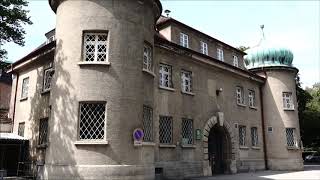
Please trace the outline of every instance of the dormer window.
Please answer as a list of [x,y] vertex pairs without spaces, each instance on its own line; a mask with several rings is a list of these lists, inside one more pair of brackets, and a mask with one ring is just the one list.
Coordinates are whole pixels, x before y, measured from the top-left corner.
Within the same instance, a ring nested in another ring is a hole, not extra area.
[[221,61],[224,61],[224,57],[222,48],[217,48],[217,59]]
[[203,54],[208,55],[208,47],[207,43],[206,43],[202,41],[200,41],[200,52]]
[[189,48],[188,37],[188,35],[183,33],[180,33],[180,45],[184,47]]

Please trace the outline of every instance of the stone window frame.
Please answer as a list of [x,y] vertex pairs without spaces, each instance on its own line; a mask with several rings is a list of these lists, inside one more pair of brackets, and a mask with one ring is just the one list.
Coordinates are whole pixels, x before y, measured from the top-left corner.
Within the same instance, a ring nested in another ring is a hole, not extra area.
[[[149,106],[145,105],[143,105],[143,120],[142,124],[143,128],[142,128],[144,132],[143,142],[154,142],[154,129],[153,124],[154,126],[153,117],[153,108]],[[145,115],[147,114],[145,113],[149,113],[147,117]],[[146,129],[146,128],[149,128],[147,132]]]
[[233,56],[233,64],[235,67],[239,67],[239,61],[238,56],[234,55]]
[[244,125],[239,125],[238,127],[239,143],[239,147],[242,148],[247,148],[246,135],[247,134],[246,131],[246,126]]
[[28,97],[30,83],[30,79],[29,77],[25,77],[24,79],[23,77],[21,88],[21,96],[20,100],[26,100]]
[[[51,85],[53,84],[51,84],[54,73],[54,68],[52,66],[45,68],[43,71],[43,78],[42,89],[42,93],[49,92],[51,89]],[[46,78],[50,78],[50,81],[49,82],[47,81],[48,79]],[[50,83],[49,84],[48,86],[46,83]],[[49,76],[48,74],[49,72]],[[50,76],[51,74],[51,78]]]
[[285,110],[295,110],[294,104],[293,101],[293,93],[291,92],[282,92],[283,108]]
[[25,122],[19,122],[18,127],[18,135],[24,137],[25,127]]
[[[144,41],[143,50],[143,71],[149,72],[149,73],[153,74],[153,48],[152,44],[146,41]],[[145,51],[148,50],[147,52]]]
[[237,105],[244,106],[245,106],[244,90],[245,89],[241,86],[236,86],[236,101]]
[[251,131],[250,129],[251,135],[251,143],[252,147],[258,147],[259,145],[258,129],[258,127],[251,127]]
[[189,48],[189,37],[186,33],[180,32],[180,44],[182,47]]
[[[186,94],[190,94],[193,95],[193,75],[192,71],[190,71],[182,69],[181,72],[181,92]],[[186,82],[190,83],[188,84],[190,85],[186,85]]]
[[297,149],[298,147],[298,143],[297,139],[296,128],[290,127],[286,128],[285,129],[286,144],[288,149]]
[[42,118],[39,120],[39,124],[38,139],[38,147],[46,147],[48,145],[48,141],[49,125],[49,117],[44,117],[46,118]]
[[[172,66],[164,63],[160,63],[159,66],[159,87],[163,89],[173,90],[173,81],[172,76],[173,70]],[[164,76],[165,75],[169,76],[168,77],[167,81]],[[167,70],[169,71],[164,71],[165,68],[169,69]],[[168,86],[165,85],[168,84]],[[169,83],[166,83],[167,82]]]
[[222,47],[218,47],[217,50],[217,59],[221,61],[224,61],[224,55],[223,48]]
[[[181,142],[182,146],[185,145],[193,145],[194,143],[194,123],[193,119],[187,118],[182,118],[181,125],[181,139],[182,137]],[[184,142],[187,140],[187,143]],[[191,123],[191,127],[190,125]]]
[[[160,115],[159,118],[159,144],[166,145],[173,145],[173,117],[171,116]],[[162,121],[167,121],[166,124],[162,124]],[[168,126],[171,126],[169,128],[165,129],[162,128],[166,127]],[[166,140],[162,138],[170,139],[169,140],[171,141],[164,141]],[[169,125],[168,125],[168,121],[169,123]]]
[[208,44],[206,42],[202,41],[200,41],[200,52],[203,54],[208,55]]
[[254,108],[255,110],[256,106],[256,95],[254,90],[252,89],[248,89],[248,105],[250,108]]

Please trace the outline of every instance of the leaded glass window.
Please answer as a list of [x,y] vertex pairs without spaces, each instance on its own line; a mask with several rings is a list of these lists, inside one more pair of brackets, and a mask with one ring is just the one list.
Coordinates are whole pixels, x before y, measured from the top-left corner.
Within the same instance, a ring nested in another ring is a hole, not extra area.
[[236,94],[237,104],[242,104],[243,106],[244,102],[244,96],[243,87],[237,86],[236,89]]
[[188,71],[184,71],[184,69],[181,73],[181,84],[182,92],[192,92],[192,72]]
[[45,119],[40,119],[39,126],[39,139],[38,144],[41,145],[46,145],[48,140],[48,118],[43,118]]
[[203,54],[208,55],[208,47],[207,43],[206,43],[202,41],[200,41],[200,52]]
[[172,117],[166,116],[160,116],[159,123],[159,142],[162,144],[172,144],[172,135],[173,128],[172,123]]
[[286,128],[286,132],[287,146],[290,147],[297,147],[297,144],[295,138],[295,128]]
[[153,140],[153,110],[152,108],[147,106],[143,106],[143,128],[144,134],[143,141],[148,142],[152,142]]
[[180,45],[187,48],[189,47],[188,35],[183,33],[180,33]]
[[248,102],[250,107],[255,107],[255,91],[251,90],[249,90],[248,95]]
[[143,60],[143,69],[147,71],[152,72],[152,47],[146,43],[144,45]]
[[251,130],[251,138],[252,146],[256,147],[257,145],[258,147],[258,136],[257,127],[252,127]]
[[21,98],[24,99],[22,98],[27,98],[29,89],[29,77],[26,78],[24,78],[22,82],[22,83]]
[[25,126],[25,122],[21,122],[20,124],[19,122],[18,129],[18,135],[23,137],[24,135]]
[[106,33],[84,33],[83,53],[84,53],[84,61],[91,62],[107,62],[108,60],[108,34]]
[[292,92],[283,92],[283,105],[284,109],[292,109],[293,111],[294,107],[292,96]]
[[239,126],[239,145],[242,146],[246,146],[246,126]]
[[101,140],[105,139],[106,130],[105,126],[106,116],[106,104],[103,102],[90,103],[88,102],[82,102],[80,103],[80,107],[79,114],[80,112],[79,119],[80,119],[79,126],[79,139],[82,140]]
[[159,69],[159,86],[162,87],[172,88],[173,87],[172,82],[172,67],[169,65],[164,64],[160,64]]
[[46,92],[44,91],[49,91],[51,88],[51,83],[54,72],[53,68],[47,68],[49,69],[45,69],[44,72],[43,87],[43,91]]
[[193,120],[191,119],[182,119],[182,131],[181,129],[182,135],[182,144],[193,144]]

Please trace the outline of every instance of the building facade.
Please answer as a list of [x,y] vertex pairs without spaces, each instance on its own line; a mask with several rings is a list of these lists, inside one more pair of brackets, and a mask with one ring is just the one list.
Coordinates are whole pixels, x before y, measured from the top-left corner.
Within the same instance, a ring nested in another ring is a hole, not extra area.
[[7,133],[12,132],[12,120],[9,118],[8,113],[9,115],[9,110],[11,91],[11,82],[12,84],[11,74],[6,73],[6,68],[12,63],[1,61],[0,62],[0,133]]
[[[297,170],[303,168],[301,154],[295,83],[296,68],[292,67],[292,54],[276,50],[269,56],[261,56],[257,53],[248,54],[244,61],[245,53],[225,43],[207,35],[172,18],[161,16],[162,6],[158,0],[117,0],[104,1],[100,0],[80,1],[64,0],[52,0],[48,2],[57,16],[56,30],[46,34],[48,41],[25,57],[13,64],[10,71],[14,74],[12,93],[10,114],[14,122],[14,132],[29,139],[30,145],[30,158],[37,163],[38,176],[44,179],[154,179],[158,176],[174,179],[182,179],[188,177],[261,170],[268,168],[276,170]],[[143,134],[135,135],[141,129]]]

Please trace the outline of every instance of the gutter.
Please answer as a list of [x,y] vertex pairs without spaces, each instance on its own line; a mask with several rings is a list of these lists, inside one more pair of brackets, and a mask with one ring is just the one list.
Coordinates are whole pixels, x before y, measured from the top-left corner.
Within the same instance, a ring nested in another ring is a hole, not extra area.
[[[263,96],[262,85],[259,86],[260,96],[261,112],[262,129],[263,141],[264,158],[265,169],[268,170],[269,170],[268,164],[268,160],[266,144],[266,139],[265,126],[264,111],[263,100]],[[265,73],[265,77],[267,80],[267,75],[265,71],[263,71]]]

